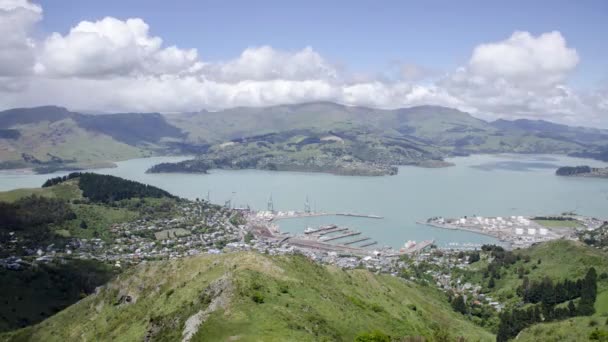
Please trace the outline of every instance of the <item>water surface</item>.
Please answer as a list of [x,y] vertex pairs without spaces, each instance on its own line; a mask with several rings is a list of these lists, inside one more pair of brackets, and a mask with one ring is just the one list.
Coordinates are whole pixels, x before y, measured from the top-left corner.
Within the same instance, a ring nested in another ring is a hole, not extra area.
[[[432,228],[415,223],[433,216],[456,217],[466,215],[499,216],[522,215],[550,215],[570,211],[604,218],[608,217],[608,179],[558,177],[554,175],[555,167],[566,165],[608,166],[604,163],[590,160],[549,155],[477,155],[450,159],[456,166],[448,168],[432,169],[412,167],[400,167],[397,176],[371,177],[339,176],[317,173],[279,172],[252,170],[229,171],[213,170],[209,175],[181,174],[146,174],[145,170],[156,163],[183,160],[179,157],[163,157],[136,159],[117,163],[118,167],[109,169],[99,169],[94,172],[114,175],[157,186],[177,195],[192,199],[209,197],[211,201],[220,204],[230,199],[235,206],[249,205],[253,208],[264,210],[271,195],[275,210],[303,210],[307,195],[313,210],[355,212],[385,216],[382,220],[341,217],[323,217],[281,220],[280,225],[283,231],[300,232],[306,227],[334,223],[356,228],[384,245],[400,247],[408,240],[435,239],[439,245],[444,246],[451,242],[464,243],[496,243],[493,238],[472,233]],[[39,186],[52,175],[19,174],[3,172],[0,176],[0,190]]]

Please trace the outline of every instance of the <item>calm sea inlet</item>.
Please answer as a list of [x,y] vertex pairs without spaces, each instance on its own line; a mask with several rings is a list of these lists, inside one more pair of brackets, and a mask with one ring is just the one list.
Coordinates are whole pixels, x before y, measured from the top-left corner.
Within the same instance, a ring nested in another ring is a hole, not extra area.
[[[351,212],[384,216],[381,220],[335,216],[279,220],[280,230],[288,232],[301,232],[307,227],[333,223],[350,227],[385,245],[399,248],[408,240],[435,239],[437,244],[443,247],[497,242],[493,238],[469,232],[446,230],[416,224],[433,216],[456,217],[468,215],[495,216],[528,215],[548,215],[571,211],[584,215],[608,218],[608,179],[572,178],[554,176],[554,171],[558,166],[577,165],[608,166],[605,162],[551,155],[503,155],[478,155],[449,159],[457,165],[449,168],[431,169],[412,167],[400,167],[398,176],[370,177],[340,176],[317,173],[279,172],[252,170],[225,171],[216,169],[206,175],[190,174],[145,174],[146,169],[157,163],[183,160],[183,157],[156,157],[118,162],[116,168],[91,170],[98,173],[109,174],[157,186],[181,197],[207,199],[219,205],[230,199],[234,206],[250,206],[254,209],[265,210],[271,195],[275,210],[303,210],[307,196],[313,211]],[[0,191],[26,187],[38,187],[49,177],[66,174],[38,175],[5,171],[0,174]]]

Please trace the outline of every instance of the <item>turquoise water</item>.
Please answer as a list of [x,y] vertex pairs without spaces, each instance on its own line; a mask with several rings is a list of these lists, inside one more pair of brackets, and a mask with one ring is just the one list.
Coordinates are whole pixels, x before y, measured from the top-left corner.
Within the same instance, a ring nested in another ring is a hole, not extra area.
[[[283,231],[298,232],[309,226],[334,223],[356,228],[386,246],[401,247],[406,240],[422,240],[434,238],[440,246],[450,242],[467,243],[481,243],[496,242],[492,238],[472,233],[438,229],[416,224],[433,216],[453,217],[467,215],[497,216],[558,214],[565,211],[575,211],[580,214],[608,218],[608,179],[556,177],[553,173],[558,166],[586,164],[596,166],[608,166],[596,161],[549,155],[478,155],[451,159],[457,166],[449,168],[429,169],[413,167],[401,167],[397,176],[372,177],[337,176],[317,173],[279,172],[252,170],[229,171],[215,170],[208,175],[176,174],[144,174],[147,168],[159,162],[176,161],[184,158],[168,157],[137,159],[117,163],[118,168],[94,170],[95,172],[115,175],[160,187],[177,195],[189,198],[206,198],[208,193],[212,202],[222,204],[229,198],[235,206],[249,205],[253,208],[264,210],[271,194],[275,210],[303,210],[305,200],[308,195],[313,210],[353,212],[385,216],[382,220],[343,217],[323,217],[281,220],[280,225]],[[40,186],[50,175],[4,173],[0,173],[0,190]]]

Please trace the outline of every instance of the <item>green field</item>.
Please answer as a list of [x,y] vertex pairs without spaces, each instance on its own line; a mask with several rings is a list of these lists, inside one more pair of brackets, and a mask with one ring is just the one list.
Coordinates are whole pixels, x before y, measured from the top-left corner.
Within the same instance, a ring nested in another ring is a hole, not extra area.
[[[423,336],[429,339],[463,336],[472,341],[493,341],[495,337],[451,310],[444,294],[431,287],[425,287],[386,275],[374,275],[364,270],[345,271],[334,267],[321,266],[301,256],[271,257],[253,253],[237,253],[218,256],[205,256],[160,262],[148,262],[128,271],[110,283],[97,295],[91,296],[37,325],[0,337],[10,341],[38,340],[43,341],[91,340],[135,341],[148,336],[155,340],[180,340],[187,319],[199,311],[214,308],[204,322],[194,330],[193,341],[237,340],[242,341],[352,341],[359,333],[379,330],[394,337]],[[120,298],[125,295],[131,296],[131,304],[121,302]]]
[[70,181],[52,187],[42,188],[18,189],[5,192],[0,192],[0,201],[13,202],[25,197],[33,195],[50,198],[53,198],[67,200],[78,199],[82,197],[82,193],[75,181]]
[[582,226],[578,221],[574,220],[535,220],[533,221],[537,223],[548,228],[578,228]]

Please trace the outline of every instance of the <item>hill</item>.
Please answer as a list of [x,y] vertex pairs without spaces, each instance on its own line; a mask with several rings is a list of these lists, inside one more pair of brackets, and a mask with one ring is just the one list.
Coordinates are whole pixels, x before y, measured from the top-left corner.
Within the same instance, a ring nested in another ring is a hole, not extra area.
[[198,153],[199,159],[175,165],[166,165],[150,170],[161,172],[204,172],[207,168],[252,169],[314,171],[359,175],[382,175],[395,173],[394,165],[421,165],[448,166],[441,160],[448,156],[478,153],[545,153],[568,154],[584,153],[593,157],[608,144],[608,131],[595,129],[565,126],[542,121],[523,120],[487,122],[455,109],[435,106],[421,106],[391,110],[346,106],[325,102],[317,102],[294,105],[284,105],[262,108],[235,108],[220,111],[167,115],[169,122],[187,132],[190,141],[212,145]]
[[32,167],[43,174],[63,169],[76,169],[90,167],[108,166],[114,161],[146,156],[165,152],[166,148],[160,141],[164,139],[180,139],[184,136],[181,130],[167,123],[163,116],[157,113],[142,114],[134,113],[103,115],[87,115],[69,111],[64,108],[52,106],[11,109],[0,113],[0,168]]
[[12,330],[39,322],[93,292],[96,287],[105,283],[120,269],[143,260],[167,259],[186,255],[194,248],[220,248],[240,237],[235,226],[243,223],[239,214],[205,202],[180,199],[159,188],[111,176],[86,173],[73,173],[67,176],[49,179],[42,188],[22,189],[0,193],[0,282],[2,286],[0,293],[0,331]]
[[[571,127],[542,121],[524,120],[487,122],[455,109],[435,106],[422,106],[389,110],[343,105],[327,102],[314,102],[301,104],[264,107],[239,107],[213,112],[183,113],[162,115],[158,113],[126,113],[95,115],[83,114],[52,106],[11,109],[0,113],[0,168],[33,167],[39,172],[106,166],[113,161],[160,154],[195,154],[204,157],[205,163],[197,164],[226,168],[258,168],[364,174],[390,174],[393,165],[416,164],[434,161],[431,165],[443,165],[436,162],[447,156],[477,153],[558,153],[604,159],[608,141],[608,131],[581,127]],[[336,144],[336,140],[324,140],[322,144],[315,144],[314,140],[328,136],[338,136],[345,144]],[[229,142],[236,143],[227,155],[217,149]],[[304,152],[289,148],[302,142],[307,142]],[[281,140],[268,142],[268,135],[280,136]],[[347,158],[336,163],[329,162],[343,157]],[[177,168],[165,165],[166,171]]]
[[452,311],[441,293],[429,287],[422,287],[388,275],[374,275],[364,270],[345,271],[335,268],[316,264],[301,256],[269,256],[251,253],[235,253],[221,256],[205,256],[160,262],[152,262],[141,264],[112,281],[96,293],[37,325],[1,336],[8,341],[42,340],[47,341],[74,340],[112,340],[121,341],[144,340],[208,340],[273,341],[295,340],[302,341],[351,341],[361,333],[377,330],[394,337],[415,336],[435,337],[464,336],[471,340],[491,341],[493,336]]
[[[500,320],[498,331],[499,341],[505,341],[516,336],[520,331],[536,331],[536,338],[543,335],[537,331],[545,326],[568,325],[574,322],[605,321],[605,317],[608,313],[608,256],[602,251],[588,246],[580,242],[565,240],[555,240],[512,252],[487,246],[478,261],[473,262],[466,271],[455,270],[454,274],[462,276],[461,280],[482,286],[480,290],[485,296],[502,304],[504,309],[499,316]],[[583,332],[587,326],[576,325]],[[547,336],[552,336],[547,329]]]

